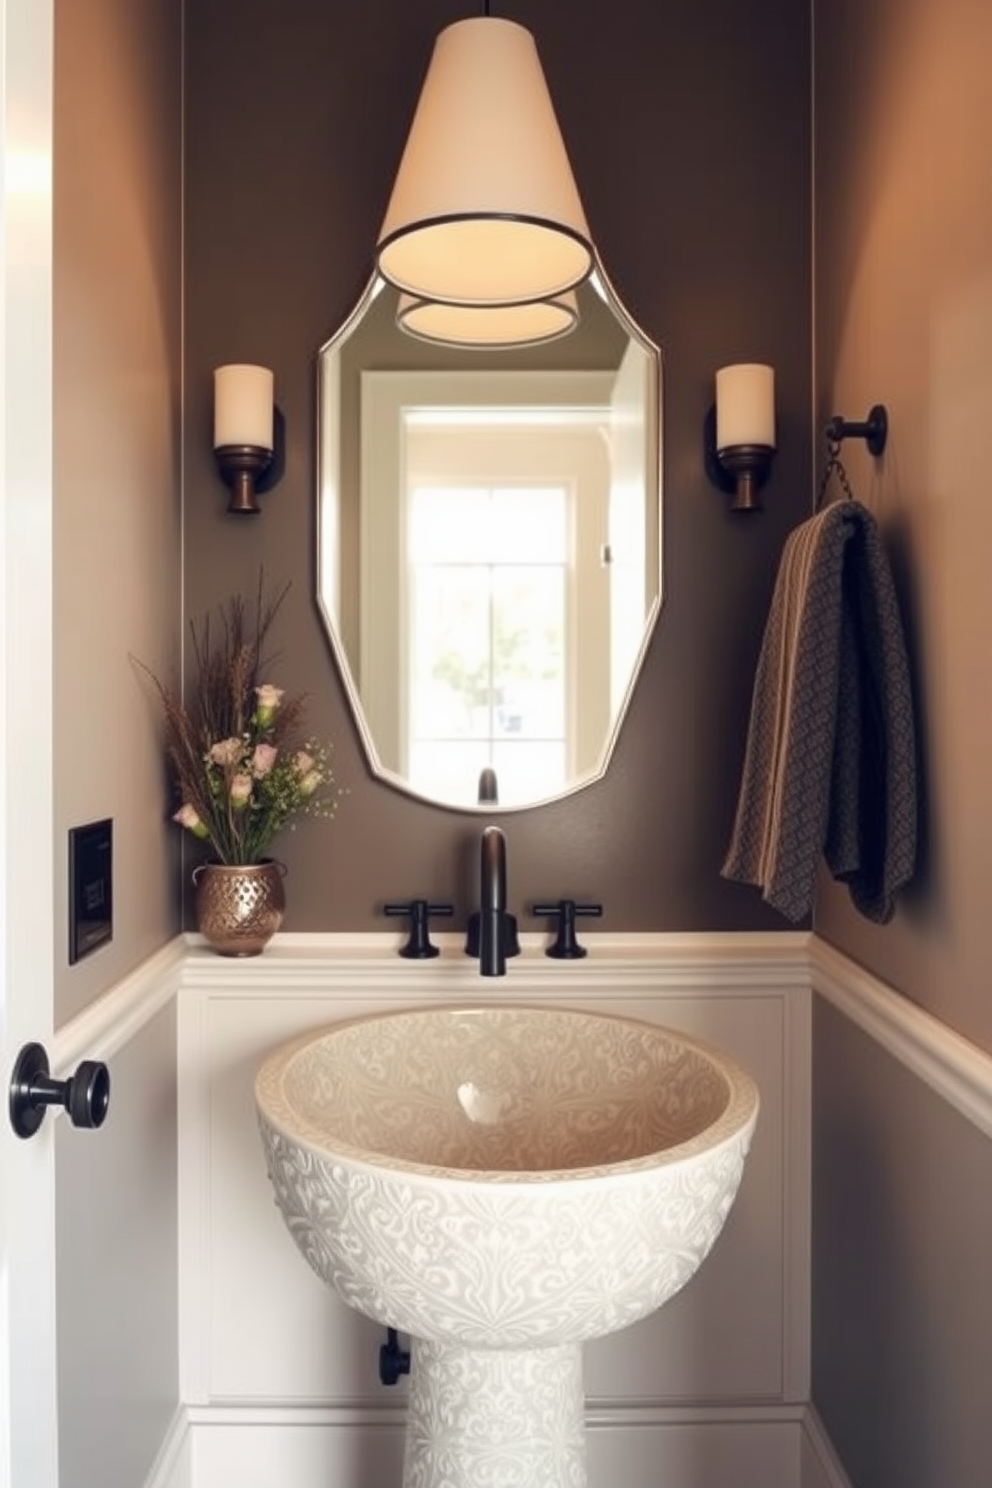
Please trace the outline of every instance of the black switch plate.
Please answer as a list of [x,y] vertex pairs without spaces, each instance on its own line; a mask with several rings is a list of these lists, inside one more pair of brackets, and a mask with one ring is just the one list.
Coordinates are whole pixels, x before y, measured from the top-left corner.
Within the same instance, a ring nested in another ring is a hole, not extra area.
[[112,903],[112,818],[69,830],[69,963],[73,964],[86,955],[112,940],[113,926]]

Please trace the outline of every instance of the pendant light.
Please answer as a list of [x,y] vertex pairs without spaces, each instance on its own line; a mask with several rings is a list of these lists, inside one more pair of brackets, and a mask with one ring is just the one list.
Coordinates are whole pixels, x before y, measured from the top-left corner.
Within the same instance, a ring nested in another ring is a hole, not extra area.
[[506,305],[469,306],[416,298],[408,294],[400,294],[396,318],[399,328],[410,335],[427,342],[469,349],[495,350],[543,344],[563,338],[574,329],[580,319],[576,293],[570,290],[559,296],[546,299]]
[[416,299],[465,306],[497,306],[552,299],[575,287],[590,273],[594,257],[589,232],[532,34],[518,23],[486,15],[456,22],[439,33],[377,244],[378,269],[387,280]]

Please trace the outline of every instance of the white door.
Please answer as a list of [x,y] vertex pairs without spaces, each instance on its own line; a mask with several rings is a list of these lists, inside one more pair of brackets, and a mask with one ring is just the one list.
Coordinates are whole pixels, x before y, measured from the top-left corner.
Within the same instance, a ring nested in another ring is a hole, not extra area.
[[20,1046],[29,1040],[50,1044],[53,1017],[52,676],[52,377],[51,372],[52,274],[51,193],[53,0],[0,0],[0,167],[2,174],[0,241],[0,631],[0,1063],[4,1107],[0,1121],[0,1488],[58,1488],[55,1344],[54,1123],[50,1116],[30,1141],[15,1137],[7,1115],[10,1074]]

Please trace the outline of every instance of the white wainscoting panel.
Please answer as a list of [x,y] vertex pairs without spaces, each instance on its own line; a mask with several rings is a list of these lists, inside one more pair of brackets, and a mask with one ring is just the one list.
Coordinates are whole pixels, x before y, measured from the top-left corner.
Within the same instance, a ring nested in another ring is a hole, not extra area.
[[382,1388],[376,1366],[381,1330],[337,1303],[298,1257],[270,1197],[250,1100],[254,1070],[268,1048],[302,1029],[367,1011],[445,1000],[528,1000],[612,1009],[680,1026],[729,1050],[756,1075],[763,1101],[759,1130],[737,1205],[717,1246],[694,1281],[655,1318],[587,1349],[591,1488],[851,1488],[814,1408],[808,1406],[810,985],[983,1131],[992,1136],[992,1059],[816,937],[785,935],[587,936],[589,960],[563,967],[544,960],[537,938],[523,936],[525,954],[503,982],[481,982],[454,938],[439,936],[441,961],[413,966],[398,959],[393,936],[284,936],[253,963],[225,961],[203,950],[195,937],[171,944],[55,1034],[52,1072],[69,1073],[81,1057],[113,1058],[127,1051],[174,996],[178,984],[179,1095],[180,1405],[145,1484],[149,1488],[388,1488],[400,1481],[404,1387]]
[[58,1030],[51,1044],[53,1073],[65,1077],[84,1059],[106,1060],[110,1069],[111,1097],[105,1125],[98,1132],[76,1131],[59,1109],[55,1113],[56,1269],[59,1400],[59,1481],[63,1488],[133,1488],[154,1473],[179,1408],[177,1392],[178,1309],[177,1276],[178,1183],[175,995],[186,947],[178,938],[157,951]]
[[376,1365],[384,1331],[339,1303],[306,1267],[273,1203],[255,1122],[252,1080],[267,1051],[302,1031],[366,1012],[449,1001],[528,1001],[609,1010],[676,1027],[724,1048],[754,1074],[763,1100],[758,1128],[736,1205],[713,1252],[692,1282],[655,1317],[586,1348],[586,1383],[591,1425],[590,1461],[631,1462],[600,1481],[661,1488],[660,1461],[696,1461],[699,1471],[672,1467],[670,1480],[682,1488],[795,1488],[799,1470],[799,1415],[808,1394],[809,1200],[809,999],[806,936],[782,935],[583,937],[591,953],[583,963],[552,963],[524,936],[524,954],[503,979],[482,980],[453,939],[434,963],[403,962],[392,937],[282,937],[253,962],[228,962],[192,947],[183,968],[179,1005],[180,1143],[181,1397],[191,1410],[195,1488],[288,1484],[295,1488],[383,1488],[394,1480],[397,1445],[406,1386],[381,1386]]

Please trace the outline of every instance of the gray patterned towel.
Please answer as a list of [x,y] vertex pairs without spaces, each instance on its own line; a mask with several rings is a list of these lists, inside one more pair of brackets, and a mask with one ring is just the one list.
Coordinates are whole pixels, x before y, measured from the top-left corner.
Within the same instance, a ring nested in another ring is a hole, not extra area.
[[722,876],[759,887],[765,901],[796,923],[812,912],[818,860],[823,854],[835,879],[846,881],[854,904],[865,917],[882,924],[892,919],[896,892],[911,879],[915,866],[917,829],[916,754],[912,699],[904,637],[891,573],[874,517],[859,502],[848,500],[833,504],[795,529],[785,543],[758,664],[736,818]]

